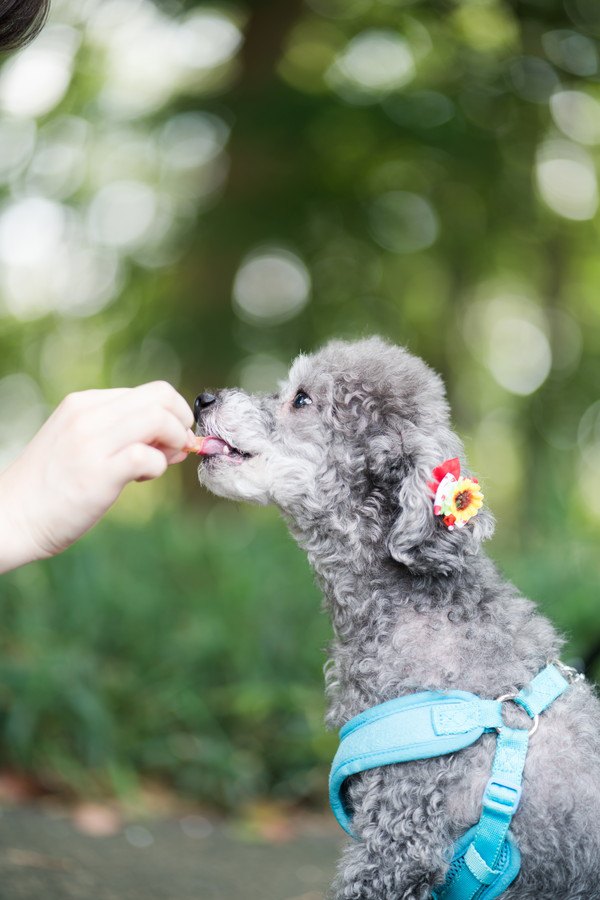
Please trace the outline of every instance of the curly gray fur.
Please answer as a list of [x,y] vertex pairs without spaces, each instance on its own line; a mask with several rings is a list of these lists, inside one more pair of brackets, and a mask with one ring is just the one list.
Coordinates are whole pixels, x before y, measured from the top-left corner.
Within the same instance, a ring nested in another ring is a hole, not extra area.
[[[279,394],[264,398],[226,389],[200,419],[199,432],[218,435],[249,456],[211,457],[199,466],[200,481],[220,496],[278,505],[298,543],[305,549],[322,589],[336,635],[325,671],[329,727],[338,728],[364,709],[398,696],[425,689],[463,689],[491,698],[522,687],[560,650],[562,640],[548,620],[501,575],[480,548],[493,531],[493,519],[485,507],[464,529],[449,531],[434,514],[427,484],[433,467],[449,457],[460,456],[463,473],[468,471],[462,445],[451,429],[443,382],[423,361],[378,338],[349,343],[334,341],[312,356],[299,356]],[[453,842],[479,819],[482,793],[490,772],[495,740],[488,734],[473,747],[446,757],[372,770],[354,778],[349,789],[358,841],[347,845],[332,891],[335,900],[426,900],[435,886],[443,883]],[[588,684],[577,684],[545,711],[525,764],[523,800],[511,827],[522,853],[521,873],[503,896],[508,900],[589,900],[600,895],[600,705]],[[291,404],[299,389],[313,401],[297,409]]]

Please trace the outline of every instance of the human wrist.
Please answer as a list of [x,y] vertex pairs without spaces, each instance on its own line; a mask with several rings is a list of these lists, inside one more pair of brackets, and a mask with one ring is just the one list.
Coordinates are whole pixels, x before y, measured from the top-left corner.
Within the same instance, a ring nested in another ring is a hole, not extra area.
[[48,556],[35,539],[33,532],[32,524],[28,519],[25,499],[18,487],[18,477],[13,465],[0,474],[0,574],[5,573],[28,563]]

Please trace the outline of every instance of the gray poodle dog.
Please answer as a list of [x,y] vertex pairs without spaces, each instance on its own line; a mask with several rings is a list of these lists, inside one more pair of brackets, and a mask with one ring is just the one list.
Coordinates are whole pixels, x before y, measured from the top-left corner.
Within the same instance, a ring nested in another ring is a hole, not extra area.
[[[332,341],[316,354],[297,358],[279,394],[255,397],[235,389],[200,395],[195,403],[199,435],[209,436],[199,470],[200,481],[218,496],[278,506],[316,573],[336,633],[326,670],[327,726],[337,729],[367,708],[416,691],[459,689],[492,699],[525,685],[560,651],[562,640],[548,620],[499,573],[480,547],[492,534],[494,521],[485,506],[464,527],[451,530],[434,514],[429,482],[433,468],[453,456],[467,469],[461,442],[451,428],[443,382],[422,360],[376,337],[356,342]],[[479,820],[483,790],[489,778],[496,737],[486,733],[473,746],[447,756],[380,767],[353,777],[348,790],[356,839],[346,847],[332,891],[337,900],[426,900],[445,879],[454,842]],[[532,737],[525,765],[523,799],[511,826],[522,855],[521,873],[502,896],[509,900],[587,900],[600,897],[600,704],[586,682],[574,684],[542,714],[537,733]],[[507,722],[521,728],[525,715],[509,704],[504,715]]]

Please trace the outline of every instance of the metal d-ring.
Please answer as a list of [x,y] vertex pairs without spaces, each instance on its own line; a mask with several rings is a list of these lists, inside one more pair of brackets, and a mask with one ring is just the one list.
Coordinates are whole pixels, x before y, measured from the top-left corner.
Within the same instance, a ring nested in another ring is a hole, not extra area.
[[[518,693],[506,693],[496,698],[496,702],[502,703],[505,702],[513,702],[522,712],[526,712],[526,710],[518,704],[514,702],[518,696]],[[530,738],[535,734],[538,729],[539,723],[539,714],[535,714],[533,717],[533,726],[528,730],[528,735]],[[499,732],[499,727],[495,729]]]

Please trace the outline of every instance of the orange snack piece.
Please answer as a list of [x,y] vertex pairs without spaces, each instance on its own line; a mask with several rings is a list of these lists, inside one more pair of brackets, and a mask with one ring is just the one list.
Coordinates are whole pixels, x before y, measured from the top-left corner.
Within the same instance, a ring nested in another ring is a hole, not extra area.
[[184,448],[183,448],[185,452],[192,453],[201,454],[203,447],[205,439],[204,437],[194,436]]

